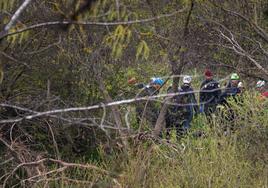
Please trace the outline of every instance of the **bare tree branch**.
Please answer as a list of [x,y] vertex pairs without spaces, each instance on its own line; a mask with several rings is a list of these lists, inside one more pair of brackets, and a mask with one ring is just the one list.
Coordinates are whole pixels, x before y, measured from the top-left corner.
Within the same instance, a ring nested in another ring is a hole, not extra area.
[[10,29],[14,23],[18,19],[20,15],[28,5],[31,1],[32,0],[25,0],[24,2],[15,13],[11,18],[11,19],[7,25],[6,25],[4,30],[1,32],[0,33],[0,44],[2,40],[2,39],[6,37],[6,33],[7,35]]
[[268,42],[268,35],[257,23],[256,21],[256,23],[247,18],[241,14],[240,14],[237,12],[236,12],[226,9],[222,6],[216,4],[210,0],[211,3],[215,5],[215,6],[220,8],[226,12],[233,15],[237,16],[241,18],[247,22],[248,22],[250,26],[254,29],[257,34],[267,42]]
[[1,54],[11,60],[19,64],[21,64],[27,66],[29,68],[31,68],[27,63],[19,61],[12,57],[1,51],[0,50],[0,54]]
[[[194,5],[194,1],[192,0],[191,0],[191,4],[189,8],[188,9],[187,15],[183,25],[183,31],[181,35],[181,43],[178,48],[178,50],[174,53],[176,54],[170,53],[168,54],[169,58],[172,63],[172,74],[181,74],[182,71],[187,62],[185,60],[185,51],[180,51],[185,47],[186,43],[186,35],[188,31],[188,27],[191,15],[192,15],[192,13]],[[168,103],[164,104],[160,112],[158,117],[153,131],[153,134],[156,138],[160,134],[162,126],[162,123],[165,119],[166,113],[170,104],[166,104]],[[172,88],[171,89],[171,93],[175,93],[178,91],[178,87],[179,79],[177,78],[173,78]],[[175,58],[174,60],[174,55],[179,53],[180,58],[180,62],[178,66],[178,62]],[[171,102],[172,98],[170,98],[169,97],[168,102]]]
[[246,53],[234,38],[233,33],[232,35],[231,31],[226,28],[225,28],[229,33],[231,36],[232,37],[227,37],[222,31],[217,28],[214,29],[219,32],[221,36],[232,44],[232,49],[238,54],[245,57],[255,64],[255,66],[263,72],[268,76],[268,72],[253,58],[247,53]]
[[[10,107],[34,113],[35,114],[30,115],[26,115],[25,117],[9,120],[2,120],[1,119],[0,124],[7,123],[12,123],[19,122],[25,119],[32,119],[36,117],[45,116],[47,116],[56,117],[51,115],[53,114],[62,113],[66,112],[77,111],[81,111],[98,109],[103,107],[103,105],[97,105],[85,107],[70,108],[62,109],[57,109],[49,111],[43,112],[38,112],[23,108],[12,105],[5,104],[1,103],[3,104],[0,104],[1,107]],[[200,90],[193,90],[195,91],[185,92],[171,93],[169,94],[155,95],[148,97],[143,97],[125,100],[112,102],[105,104],[104,106],[107,107],[115,106],[124,104],[128,104],[133,102],[150,100],[157,101],[156,99],[159,98],[171,97],[177,95],[181,95],[200,92]],[[185,106],[192,105],[194,104],[185,104],[171,103],[171,102],[167,104],[170,104],[180,106]],[[205,91],[201,91],[204,92],[209,92],[224,89],[222,86],[222,88],[218,88],[213,90]],[[227,77],[221,80],[219,81],[221,81],[225,80],[229,78],[229,76],[227,76]],[[159,101],[157,102],[167,103],[165,99],[164,101]],[[194,105],[197,105],[204,104],[206,103],[198,103]],[[67,119],[63,119],[66,121],[72,121]]]
[[61,37],[59,37],[59,41],[58,42],[47,46],[40,50],[35,51],[31,52],[24,52],[21,54],[28,55],[32,55],[37,53],[42,52],[50,48],[51,47],[56,46],[54,45],[59,45],[61,42]]
[[[72,167],[83,168],[93,170],[95,170],[106,175],[107,175],[111,172],[108,171],[89,164],[85,165],[74,163],[68,163],[63,161],[50,158],[45,158],[35,162],[23,163],[19,164],[18,166],[14,168],[12,172],[9,173],[9,174],[4,181],[3,186],[4,187],[5,187],[8,180],[17,170],[23,167],[32,166],[37,166],[42,164],[48,162],[56,163],[63,166],[64,167]],[[126,177],[122,174],[117,175],[118,178],[122,178]]]
[[[21,182],[13,186],[14,187],[19,185],[22,184],[24,185],[27,181],[35,181],[35,183],[38,183],[42,181],[46,181],[44,179],[34,180],[35,179],[40,177],[49,175],[53,173],[56,173],[57,174],[64,171],[64,169],[65,171],[67,167],[65,165],[64,167],[54,170],[47,172],[42,173],[35,176],[33,176],[27,179],[22,180]],[[54,174],[53,176],[55,176]]]
[[215,61],[218,63],[216,64],[209,63],[209,65],[217,67],[218,66],[224,66],[232,69],[238,72],[248,76],[250,77],[257,78],[263,80],[268,81],[268,80],[260,76],[258,76],[254,74],[252,74],[247,71],[242,70],[235,67],[231,65],[225,64],[218,61]]
[[25,31],[41,27],[45,26],[54,25],[67,25],[71,24],[82,25],[97,25],[101,26],[120,25],[125,25],[139,23],[148,22],[153,20],[157,18],[158,19],[166,17],[168,17],[176,15],[176,14],[184,12],[184,11],[188,9],[186,8],[179,10],[170,14],[166,14],[164,15],[146,19],[133,21],[125,22],[112,22],[108,23],[98,22],[86,22],[68,21],[59,21],[42,23],[34,25],[28,27],[14,32],[6,33],[0,35],[0,40],[8,36],[24,32]]
[[60,154],[58,148],[57,142],[56,142],[53,131],[50,125],[46,119],[45,120],[45,121],[48,127],[52,137],[53,143],[54,146],[56,151],[58,160],[60,160]]
[[14,158],[15,157],[11,157],[11,158],[1,163],[0,162],[0,166],[5,164],[13,160]]

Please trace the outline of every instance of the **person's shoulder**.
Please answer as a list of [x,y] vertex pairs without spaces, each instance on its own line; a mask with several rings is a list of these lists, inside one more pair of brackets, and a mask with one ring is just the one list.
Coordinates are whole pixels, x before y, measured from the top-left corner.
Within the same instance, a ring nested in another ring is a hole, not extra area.
[[214,83],[214,87],[219,88],[220,86],[219,82],[216,80],[212,79],[211,82],[213,85]]
[[141,89],[145,87],[145,85],[141,83],[139,84],[137,84],[138,89]]
[[268,96],[268,92],[267,91],[263,93],[262,95],[263,97],[266,96],[264,97]]
[[231,88],[231,92],[236,93],[237,93],[239,89],[237,87],[233,86]]
[[212,79],[211,82],[216,83],[218,83],[218,81],[214,79]]
[[220,94],[220,97],[224,97],[231,93],[231,91],[229,90],[227,90],[223,92]]
[[158,95],[157,94],[159,93],[154,91],[158,90],[153,86],[150,86],[149,89],[150,94]]
[[150,86],[149,89],[151,90],[155,90],[157,89],[153,86]]
[[206,84],[207,82],[207,80],[204,80],[201,84],[201,86]]
[[193,88],[189,87],[188,91],[194,91]]

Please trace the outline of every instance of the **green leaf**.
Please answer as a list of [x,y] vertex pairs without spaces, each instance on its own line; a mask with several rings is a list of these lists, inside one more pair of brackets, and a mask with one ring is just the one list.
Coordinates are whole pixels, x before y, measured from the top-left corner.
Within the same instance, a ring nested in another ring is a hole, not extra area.
[[143,41],[141,41],[138,46],[138,48],[136,54],[136,58],[137,60],[142,51],[144,45]]

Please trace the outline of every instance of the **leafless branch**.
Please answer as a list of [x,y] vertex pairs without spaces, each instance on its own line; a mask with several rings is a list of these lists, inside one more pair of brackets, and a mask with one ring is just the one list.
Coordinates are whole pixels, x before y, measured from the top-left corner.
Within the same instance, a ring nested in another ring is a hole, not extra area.
[[0,12],[3,12],[11,17],[12,17],[12,14],[2,9],[1,8]]
[[102,26],[121,25],[125,25],[139,23],[147,22],[152,21],[155,19],[158,19],[166,17],[170,17],[183,12],[188,9],[186,8],[185,8],[169,14],[167,14],[151,18],[140,20],[125,22],[112,22],[108,23],[98,22],[86,22],[68,21],[59,21],[42,23],[34,25],[28,27],[14,32],[6,33],[1,36],[0,35],[0,40],[8,36],[24,32],[25,31],[41,27],[45,26],[56,25],[67,25],[71,24],[82,25],[97,25]]
[[260,76],[253,74],[252,74],[247,71],[239,69],[235,67],[234,66],[219,62],[220,61],[215,61],[218,63],[216,64],[209,63],[209,65],[214,66],[224,66],[232,69],[239,73],[241,73],[250,77],[261,79],[267,81],[268,81],[267,79],[263,78]]
[[268,57],[268,52],[265,50],[263,48],[260,42],[258,41],[256,42],[259,47],[263,53],[267,55]]
[[11,60],[19,64],[21,64],[27,66],[29,69],[30,67],[27,63],[19,61],[12,57],[1,51],[0,50],[0,54],[1,54]]
[[106,113],[106,109],[104,104],[102,102],[101,105],[103,109],[103,116],[101,121],[100,128],[105,132],[107,131],[104,129],[103,124],[105,119]]
[[53,144],[56,150],[58,160],[60,160],[60,154],[58,148],[57,142],[56,142],[53,131],[49,123],[45,118],[44,120],[46,123],[48,127],[52,137]]
[[13,160],[14,158],[15,157],[11,157],[11,158],[1,163],[0,162],[0,166],[5,164]]
[[255,66],[263,72],[268,76],[268,72],[253,58],[247,53],[243,50],[243,49],[234,38],[234,37],[230,30],[229,30],[225,27],[223,27],[227,30],[231,37],[226,36],[220,29],[216,28],[214,28],[215,30],[219,32],[220,36],[222,37],[231,43],[232,47],[232,50],[236,52],[238,54],[245,57],[255,64]]
[[63,166],[65,167],[63,167],[58,169],[43,173],[39,174],[35,176],[33,176],[27,179],[25,179],[21,181],[17,184],[13,185],[13,187],[15,187],[19,185],[26,185],[24,184],[28,181],[31,182],[29,181],[33,181],[37,183],[38,183],[45,180],[42,179],[38,180],[33,180],[40,177],[49,175],[53,173],[59,174],[57,173],[62,172],[68,167]]
[[71,179],[67,177],[59,177],[55,178],[43,179],[37,181],[37,183],[41,182],[42,181],[50,182],[51,181],[63,180],[79,184],[87,184],[94,185],[94,183],[89,181],[83,180],[79,180]]
[[0,133],[0,140],[5,146],[6,144],[6,148],[7,146],[11,151],[15,151],[12,147],[12,146],[7,143],[2,137]]
[[32,0],[25,0],[24,2],[15,13],[11,18],[11,19],[7,25],[6,25],[4,30],[1,32],[0,33],[0,43],[2,39],[7,36],[8,33],[10,29],[14,23],[18,19],[20,15],[28,5],[31,1]]
[[61,37],[60,37],[58,42],[47,46],[44,48],[43,49],[31,52],[25,52],[21,54],[27,55],[31,55],[42,52],[50,48],[51,47],[56,46],[54,45],[59,45],[61,42]]
[[130,130],[130,125],[128,121],[129,110],[127,108],[127,111],[125,117],[126,122],[128,130]]
[[[74,167],[87,169],[91,170],[95,170],[99,172],[100,173],[107,175],[110,173],[109,171],[102,169],[92,165],[87,164],[87,165],[80,164],[74,163],[68,163],[63,161],[50,158],[45,158],[35,162],[22,163],[18,165],[18,166],[13,169],[13,171],[8,174],[3,183],[3,187],[5,187],[8,180],[17,170],[23,167],[32,166],[37,166],[42,164],[45,163],[49,162],[58,164],[64,167]],[[118,178],[122,178],[126,177],[122,174],[117,175]]]
[[209,2],[213,3],[216,6],[220,8],[226,12],[230,14],[234,15],[241,18],[245,21],[248,22],[249,25],[254,29],[257,34],[267,42],[268,42],[268,35],[257,23],[256,21],[256,23],[247,18],[241,14],[237,12],[230,10],[226,9],[222,6],[218,5],[211,1]]
[[[34,113],[35,114],[30,115],[26,115],[25,117],[9,120],[2,120],[1,119],[0,124],[7,123],[13,123],[22,121],[24,119],[31,119],[37,117],[43,116],[47,116],[56,117],[51,115],[53,114],[62,113],[66,112],[77,111],[81,111],[98,109],[104,107],[101,105],[97,105],[85,107],[70,108],[62,109],[57,109],[49,111],[43,112],[38,112],[30,110],[24,108],[6,104],[0,104],[0,106],[5,107],[11,107],[22,110]],[[108,103],[103,106],[107,107],[114,106],[125,104],[127,104],[139,101],[156,100],[157,98],[161,98],[170,97],[177,95],[181,95],[195,93],[199,92],[202,90],[193,90],[195,91],[173,93],[169,94],[155,95],[148,97],[143,97],[125,100]],[[194,104],[184,104],[172,103],[173,105],[182,106],[192,105]],[[224,89],[223,86],[222,88],[218,88],[213,90],[208,91],[201,91],[203,92],[210,92],[222,89]],[[204,103],[198,103],[194,105],[198,105],[199,105]],[[160,101],[163,103],[166,101]],[[71,120],[65,119],[63,119],[69,121]]]
[[91,16],[85,19],[86,20],[91,19],[98,18],[106,16],[111,12],[109,11],[105,13],[104,14],[95,16]]

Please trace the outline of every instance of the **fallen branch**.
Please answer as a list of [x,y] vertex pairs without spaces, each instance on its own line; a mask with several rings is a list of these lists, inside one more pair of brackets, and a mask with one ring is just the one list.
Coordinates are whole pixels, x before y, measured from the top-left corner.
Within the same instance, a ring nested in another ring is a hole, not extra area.
[[[68,167],[73,167],[82,168],[86,169],[95,170],[106,175],[109,175],[110,173],[109,171],[102,169],[92,165],[86,165],[74,163],[68,163],[63,161],[50,158],[46,158],[35,162],[22,163],[17,166],[13,171],[9,173],[4,181],[3,186],[4,187],[5,187],[8,180],[17,170],[23,167],[30,166],[37,166],[43,163],[50,162],[55,163],[67,168]],[[116,176],[119,178],[123,178],[126,176],[122,174],[120,174]]]

